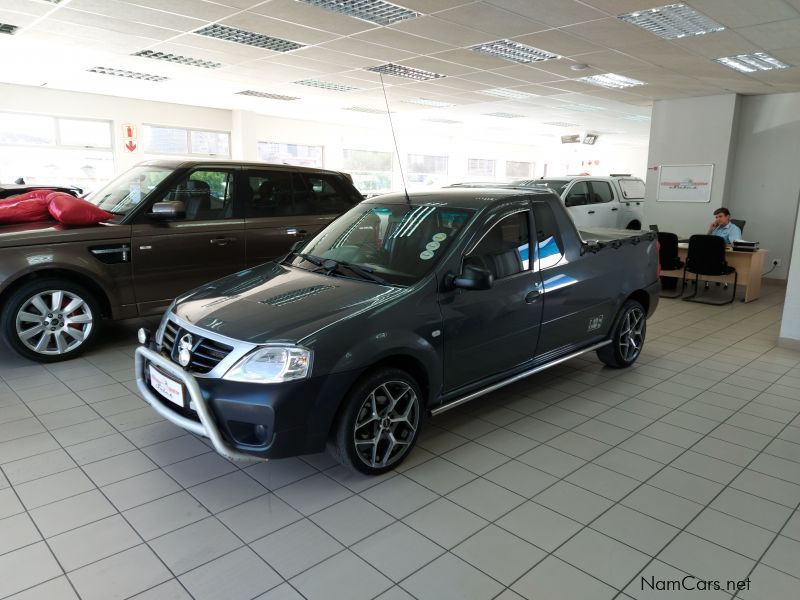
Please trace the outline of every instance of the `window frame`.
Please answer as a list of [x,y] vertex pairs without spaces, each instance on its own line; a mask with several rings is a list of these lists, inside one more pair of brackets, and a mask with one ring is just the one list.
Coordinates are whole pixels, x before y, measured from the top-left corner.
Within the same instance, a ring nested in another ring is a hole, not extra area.
[[[154,128],[175,130],[186,132],[186,136],[187,144],[185,152],[173,152],[149,149],[142,142],[142,150],[144,154],[151,155],[177,157],[210,157],[228,159],[231,157],[231,131],[210,129],[185,127],[154,123],[141,123],[143,139],[145,129],[149,127]],[[228,137],[228,154],[200,153],[192,152],[192,134],[196,132],[202,133],[226,134]]]
[[[113,121],[109,119],[89,118],[79,117],[64,115],[58,115],[38,113],[27,113],[15,111],[10,111],[0,110],[0,114],[25,116],[26,117],[40,117],[52,119],[54,127],[54,142],[45,144],[12,142],[0,142],[0,146],[14,146],[40,148],[47,148],[76,150],[107,150],[113,152],[114,146]],[[107,123],[109,130],[109,145],[105,146],[66,144],[62,143],[59,122],[61,119],[72,121],[83,121],[99,123]]]
[[325,169],[325,159],[326,153],[324,144],[315,144],[277,141],[267,140],[258,140],[256,143],[256,151],[259,161],[268,164],[279,166],[282,163],[268,162],[267,159],[262,158],[259,149],[259,144],[274,144],[288,146],[294,146],[310,148],[320,148],[320,164],[311,166],[307,165],[297,164],[289,162],[288,164],[294,166],[298,166],[306,168],[312,168]]
[[474,243],[470,243],[467,250],[461,255],[460,262],[459,273],[463,273],[464,267],[464,262],[467,257],[473,254],[475,250],[489,233],[504,220],[521,213],[527,213],[528,240],[529,250],[528,268],[508,276],[496,279],[494,281],[506,281],[532,271],[534,262],[530,247],[532,227],[533,223],[532,216],[532,207],[530,205],[526,208],[520,207],[504,212],[498,216],[498,212],[493,214],[499,217],[492,222],[490,226],[486,229],[482,233]]

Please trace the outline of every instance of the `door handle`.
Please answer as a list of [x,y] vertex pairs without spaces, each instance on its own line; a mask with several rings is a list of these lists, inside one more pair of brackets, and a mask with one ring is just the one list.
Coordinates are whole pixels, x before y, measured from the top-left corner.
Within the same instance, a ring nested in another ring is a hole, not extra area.
[[217,237],[219,238],[214,238],[209,241],[213,245],[221,246],[225,246],[229,243],[232,243],[236,241],[236,237]]
[[618,211],[619,209],[615,207],[616,208],[612,208],[611,211]]
[[588,214],[595,214],[595,211],[593,210],[589,211],[588,210]]
[[531,291],[527,294],[525,298],[525,302],[530,304],[536,301],[543,293],[541,289],[537,287],[537,289]]
[[289,235],[294,235],[300,237],[304,237],[308,235],[308,231],[304,229],[288,228],[285,232]]

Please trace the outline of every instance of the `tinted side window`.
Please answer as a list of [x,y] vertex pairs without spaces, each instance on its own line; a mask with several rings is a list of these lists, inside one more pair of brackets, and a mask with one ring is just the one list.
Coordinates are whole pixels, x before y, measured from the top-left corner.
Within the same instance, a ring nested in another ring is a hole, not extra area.
[[338,176],[327,174],[304,174],[310,194],[311,205],[313,214],[339,215],[353,207],[356,203],[342,180]]
[[248,175],[248,187],[245,191],[246,201],[246,216],[250,218],[257,217],[269,217],[291,215],[293,203],[293,187],[290,173],[281,171],[250,171]]
[[614,197],[613,192],[609,183],[604,181],[594,181],[591,183],[595,202],[596,203],[603,203],[612,201]]
[[580,181],[575,184],[569,192],[565,199],[565,205],[568,207],[585,205],[589,203],[589,191],[587,183],[584,181]]
[[168,201],[180,201],[184,203],[186,208],[185,220],[215,220],[233,217],[233,174],[227,171],[207,170],[196,170],[179,182],[168,191],[164,199]]
[[528,212],[524,211],[505,217],[493,226],[475,248],[464,260],[464,265],[473,265],[481,267],[490,271],[496,279],[507,277],[529,269],[529,235]]
[[546,202],[533,202],[534,224],[536,235],[536,246],[535,269],[540,270],[556,265],[564,256],[564,246],[553,210]]

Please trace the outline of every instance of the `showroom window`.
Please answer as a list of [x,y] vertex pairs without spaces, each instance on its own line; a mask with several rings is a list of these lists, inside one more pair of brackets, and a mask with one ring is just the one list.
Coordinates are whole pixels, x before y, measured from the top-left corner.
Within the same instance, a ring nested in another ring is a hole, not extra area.
[[509,178],[529,178],[533,176],[534,166],[535,163],[530,162],[506,161],[506,170],[505,175]]
[[230,134],[226,132],[199,130],[144,124],[142,128],[142,142],[144,152],[150,154],[165,154],[187,156],[213,156],[230,157]]
[[258,152],[259,160],[265,162],[275,164],[287,164],[308,167],[323,168],[323,147],[307,145],[263,141],[265,142],[258,142]]
[[495,173],[495,161],[490,159],[468,159],[468,176],[485,177],[494,177]]
[[408,154],[408,177],[409,187],[439,187],[446,183],[448,171],[448,156],[439,156],[415,154]]
[[385,193],[392,190],[392,153],[375,151],[344,149],[343,154],[343,169],[352,176],[355,187],[363,194]]
[[0,181],[9,183],[21,178],[28,184],[74,185],[88,192],[98,188],[114,176],[114,159],[111,140],[111,122],[104,120],[69,118],[55,116],[0,112]]

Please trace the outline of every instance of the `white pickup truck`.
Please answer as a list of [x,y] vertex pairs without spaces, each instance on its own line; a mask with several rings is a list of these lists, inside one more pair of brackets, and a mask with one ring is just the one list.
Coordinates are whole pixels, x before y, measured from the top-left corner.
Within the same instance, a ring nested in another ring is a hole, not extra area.
[[516,180],[510,185],[520,187],[544,187],[553,190],[563,201],[578,228],[596,227],[641,230],[644,222],[645,181],[626,174],[613,174],[609,176],[571,176]]

